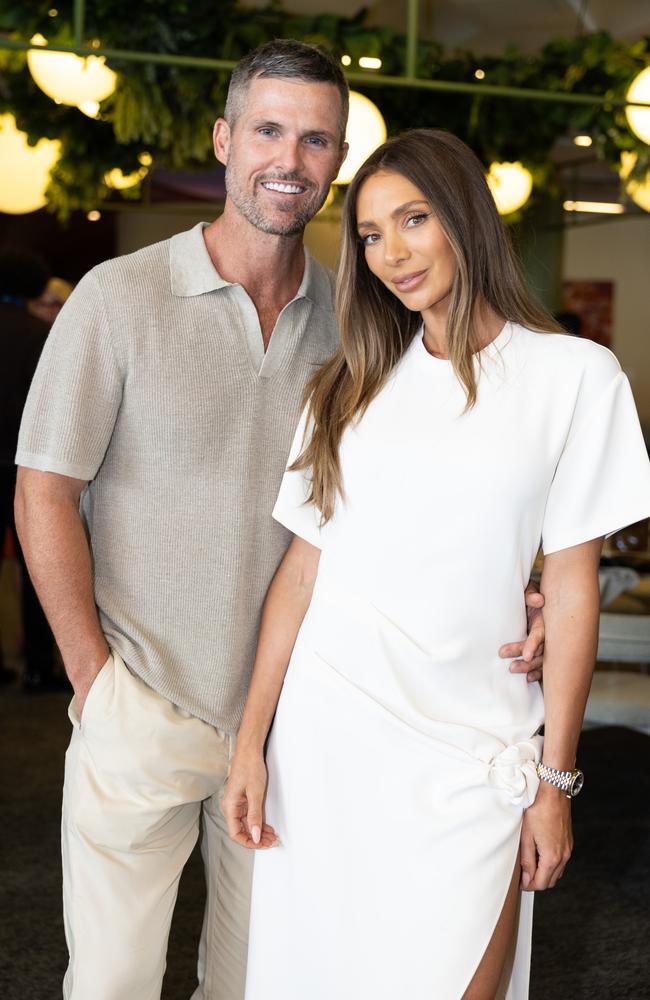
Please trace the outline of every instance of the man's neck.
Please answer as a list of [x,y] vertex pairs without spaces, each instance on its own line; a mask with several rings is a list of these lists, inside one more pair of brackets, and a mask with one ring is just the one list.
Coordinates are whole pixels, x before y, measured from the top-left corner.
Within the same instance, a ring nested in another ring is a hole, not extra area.
[[242,285],[252,300],[259,313],[274,308],[279,312],[296,294],[303,278],[305,261],[302,233],[295,236],[285,237],[264,233],[253,226],[226,202],[224,213],[203,230],[204,240],[214,266],[224,280]]

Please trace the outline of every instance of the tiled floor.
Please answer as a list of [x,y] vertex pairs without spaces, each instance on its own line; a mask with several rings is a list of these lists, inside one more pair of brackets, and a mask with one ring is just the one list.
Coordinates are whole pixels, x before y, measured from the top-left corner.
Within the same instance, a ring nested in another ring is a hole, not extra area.
[[[584,792],[574,806],[575,853],[564,878],[553,892],[539,894],[536,898],[530,1000],[650,1000],[647,937],[647,888],[650,869],[648,806],[650,799],[649,737],[627,729],[596,729],[583,732],[578,758],[587,778]],[[66,695],[54,694],[26,697],[17,690],[0,692],[0,801],[3,807],[0,864],[0,997],[4,1000],[54,1000],[61,995],[60,984],[67,959],[61,914],[61,884],[59,830],[63,758],[70,727],[66,712]],[[172,927],[163,1000],[188,1000],[195,986],[196,949],[201,926],[204,888],[201,860],[196,850],[181,880],[181,892]],[[360,994],[359,1000],[373,1000]]]

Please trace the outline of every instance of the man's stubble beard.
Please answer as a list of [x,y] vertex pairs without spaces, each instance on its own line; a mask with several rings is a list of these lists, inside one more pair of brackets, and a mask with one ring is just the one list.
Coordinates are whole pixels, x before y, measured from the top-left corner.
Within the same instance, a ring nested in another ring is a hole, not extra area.
[[[238,183],[236,171],[227,163],[225,173],[225,183],[227,195],[244,218],[257,229],[270,235],[289,237],[302,234],[306,226],[318,212],[324,203],[329,189],[322,193],[314,190],[311,197],[298,209],[290,205],[285,209],[278,206],[280,212],[292,213],[284,225],[276,218],[270,219],[262,208],[257,197],[244,191]],[[284,183],[300,183],[299,179],[290,177],[281,178]]]

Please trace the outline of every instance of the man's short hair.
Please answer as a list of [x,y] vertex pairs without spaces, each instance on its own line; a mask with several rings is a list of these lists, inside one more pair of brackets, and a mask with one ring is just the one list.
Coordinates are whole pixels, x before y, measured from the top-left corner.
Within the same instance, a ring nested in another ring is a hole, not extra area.
[[261,78],[294,79],[307,82],[330,83],[337,87],[341,99],[340,142],[344,142],[348,115],[349,97],[349,86],[340,65],[330,53],[318,46],[291,39],[276,39],[258,47],[240,60],[232,73],[223,117],[232,129],[244,107],[248,88],[252,79]]

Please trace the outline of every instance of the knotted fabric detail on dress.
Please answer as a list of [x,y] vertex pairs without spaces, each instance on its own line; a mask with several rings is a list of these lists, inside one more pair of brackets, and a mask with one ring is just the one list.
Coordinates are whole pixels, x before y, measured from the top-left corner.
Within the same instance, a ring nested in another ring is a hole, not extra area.
[[539,783],[536,767],[540,754],[539,745],[531,741],[523,741],[508,746],[488,763],[488,781],[492,786],[502,789],[508,794],[509,800],[512,804],[528,808],[534,801]]

